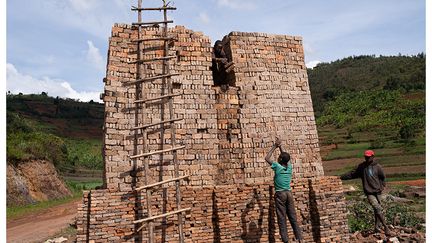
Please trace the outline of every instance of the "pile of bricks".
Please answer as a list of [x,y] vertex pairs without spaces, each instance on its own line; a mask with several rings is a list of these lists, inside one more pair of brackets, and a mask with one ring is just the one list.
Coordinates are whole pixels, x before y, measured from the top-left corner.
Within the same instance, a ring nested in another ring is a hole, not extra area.
[[[170,63],[172,72],[181,74],[174,77],[174,92],[183,94],[174,98],[174,115],[185,119],[176,124],[176,138],[186,145],[185,152],[179,151],[180,168],[181,174],[192,174],[190,185],[203,185],[268,182],[272,174],[263,160],[268,149],[277,136],[284,140],[287,149],[293,157],[295,176],[304,177],[323,175],[318,140],[300,37],[233,32],[224,38],[225,49],[235,64],[234,87],[214,87],[211,69],[211,44],[209,39],[201,34],[181,27],[170,29],[170,35],[177,38],[170,55],[178,54],[178,61]],[[128,156],[142,152],[142,138],[137,141],[138,147],[134,146],[134,132],[130,129],[137,124],[157,122],[168,117],[168,106],[159,102],[146,106],[144,115],[140,113],[141,108],[136,108],[133,102],[137,93],[135,85],[126,85],[136,78],[136,65],[127,62],[136,60],[137,46],[133,40],[138,38],[137,30],[128,25],[115,25],[110,39],[107,76],[105,80],[105,156],[106,184],[108,188],[117,188],[122,191],[130,188],[132,181],[127,172],[134,167]],[[164,148],[161,144],[169,144],[170,138],[165,135],[162,139],[161,130],[158,126],[148,135],[148,143],[151,151]],[[156,97],[167,93],[160,81],[144,83],[144,98]],[[152,42],[143,46],[144,59],[163,56],[160,48],[163,42]],[[161,74],[162,64],[145,64],[145,76]],[[161,176],[167,178],[171,177],[173,169],[169,165],[162,171],[155,169],[153,181],[159,180]],[[153,28],[143,30],[141,38],[148,38],[160,34],[161,30]],[[167,155],[162,158],[158,155],[151,158],[152,164],[169,163],[171,158]]]
[[[174,98],[174,114],[184,120],[176,123],[176,141],[181,141],[187,148],[178,152],[180,175],[191,175],[188,182],[182,182],[182,207],[193,208],[185,216],[184,234],[187,242],[280,242],[275,215],[272,181],[273,173],[264,158],[277,136],[284,141],[284,147],[291,155],[294,168],[293,192],[296,202],[297,215],[306,241],[329,242],[343,242],[348,234],[345,204],[340,180],[333,177],[324,177],[302,46],[301,37],[255,33],[231,32],[222,41],[229,60],[236,64],[227,86],[218,86],[213,83],[212,62],[212,51],[210,39],[199,32],[177,26],[169,30],[169,35],[176,39],[169,54],[178,56],[177,61],[170,61],[171,72],[180,74],[173,78],[174,93],[183,94]],[[145,82],[143,86],[129,85],[137,76],[137,66],[133,63],[137,58],[138,51],[144,52],[144,59],[162,57],[162,42],[145,43],[140,51],[134,40],[138,39],[137,28],[123,24],[117,24],[113,27],[109,45],[107,73],[103,98],[105,103],[104,152],[105,169],[104,176],[104,189],[86,192],[78,209],[77,223],[78,227],[77,241],[130,241],[147,239],[147,226],[137,233],[140,224],[133,224],[133,220],[144,218],[148,215],[145,205],[145,192],[133,193],[131,188],[144,185],[142,169],[135,178],[131,172],[134,167],[142,168],[144,161],[137,159],[131,160],[129,156],[145,152],[141,132],[130,128],[169,119],[167,102],[155,102],[142,107],[135,105],[134,100],[150,98],[167,94],[163,81]],[[146,175],[150,183],[175,177],[171,154],[152,156],[147,159],[151,172]],[[165,185],[152,193],[152,216],[176,210],[174,186]],[[176,216],[155,220],[156,242],[173,242],[178,237]],[[150,129],[146,141],[151,151],[170,148],[170,135],[163,132],[168,126]],[[162,63],[152,63],[145,64],[141,76],[154,76],[162,73]],[[160,35],[162,30],[158,28],[144,28],[139,38],[150,38]]]
[[240,88],[238,95],[240,110],[240,117],[242,144],[243,148],[242,152],[245,156],[245,166],[252,171],[246,174],[247,182],[257,182],[272,175],[271,171],[262,169],[267,167],[263,159],[276,136],[284,140],[285,147],[293,157],[294,171],[294,177],[307,177],[323,175],[323,170],[319,150],[318,138],[307,77],[307,71],[305,65],[301,38],[292,36],[257,33],[232,32],[224,38],[225,47],[231,55],[232,60],[235,64],[235,84]]
[[[182,186],[182,207],[192,207],[191,211],[186,214],[186,220],[184,226],[185,242],[280,242],[274,203],[274,189],[272,185],[265,184],[255,185],[189,186]],[[340,184],[336,183],[336,177],[309,178],[297,179],[292,184],[298,221],[302,230],[305,242],[345,242],[348,238],[348,229],[346,225],[346,209]],[[139,226],[133,225],[135,201],[145,201],[145,193],[137,197],[133,193],[98,190],[85,193],[83,203],[78,211],[78,242],[87,240],[133,242],[134,236],[147,240],[146,226],[140,234],[134,234],[134,229]],[[157,242],[175,242],[178,237],[176,216],[170,216],[165,221],[155,220],[155,233]],[[175,210],[175,200],[169,197],[163,198],[161,194],[153,193],[152,212],[159,214]],[[166,195],[174,195],[174,186],[164,188]],[[138,205],[142,217],[146,217],[146,208]],[[294,239],[293,231],[289,229],[289,239]]]

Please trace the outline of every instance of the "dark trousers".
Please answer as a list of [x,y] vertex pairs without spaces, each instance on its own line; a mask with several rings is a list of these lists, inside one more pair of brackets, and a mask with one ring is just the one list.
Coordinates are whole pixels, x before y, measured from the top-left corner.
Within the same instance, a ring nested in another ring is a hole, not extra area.
[[288,237],[286,219],[287,215],[297,240],[301,240],[302,236],[301,231],[297,222],[296,214],[294,204],[293,196],[291,191],[277,191],[275,194],[275,201],[276,211],[278,222],[280,235],[284,243],[288,242]]

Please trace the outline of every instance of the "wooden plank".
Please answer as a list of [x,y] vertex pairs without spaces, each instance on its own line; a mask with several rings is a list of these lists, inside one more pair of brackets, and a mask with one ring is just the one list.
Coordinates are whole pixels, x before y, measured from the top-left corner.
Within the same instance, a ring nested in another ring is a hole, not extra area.
[[151,101],[167,98],[176,97],[176,96],[180,96],[183,94],[168,94],[170,95],[157,96],[159,97],[150,98],[143,100],[135,100],[134,103],[145,103]]
[[163,10],[177,10],[177,8],[175,7],[164,7],[148,8],[140,8],[133,6],[132,5],[131,11],[151,11],[160,10],[158,11]]
[[191,208],[184,208],[186,209],[182,209],[170,212],[163,214],[150,217],[143,219],[133,221],[134,224],[149,221],[154,220],[159,218],[163,218],[168,216],[185,212],[191,210]]
[[174,122],[179,121],[184,119],[182,118],[175,118],[177,119],[172,119],[158,122],[144,125],[142,126],[133,127],[131,130],[143,129],[154,126],[162,124]]
[[158,154],[174,151],[185,148],[187,146],[180,146],[178,147],[174,147],[169,149],[159,150],[151,152],[135,155],[130,156],[131,159],[142,157],[145,157],[153,155]]
[[153,187],[164,184],[175,181],[178,181],[186,178],[190,176],[191,175],[186,175],[184,176],[173,178],[163,181],[151,184],[136,188],[135,191],[138,191]]
[[158,79],[170,77],[174,76],[178,76],[181,74],[179,73],[172,73],[174,74],[169,74],[159,75],[155,76],[147,77],[133,81],[127,82],[124,83],[125,86],[130,85],[132,85],[143,82],[150,81]]
[[173,23],[173,20],[169,20],[165,21],[161,21],[149,22],[144,22],[140,23],[138,22],[132,23],[132,25],[137,26],[143,26],[145,25],[150,26],[154,25],[163,24]]
[[149,59],[138,60],[129,62],[127,63],[129,64],[142,63],[154,61],[160,61],[172,59],[177,58],[177,56],[164,56],[166,57],[161,57]]

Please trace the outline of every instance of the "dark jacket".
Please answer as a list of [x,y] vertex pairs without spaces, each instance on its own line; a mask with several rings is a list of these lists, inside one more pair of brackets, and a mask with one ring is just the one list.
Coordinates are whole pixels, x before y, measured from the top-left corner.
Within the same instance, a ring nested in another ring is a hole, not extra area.
[[383,171],[380,165],[375,161],[368,165],[366,162],[359,164],[357,168],[352,171],[345,174],[340,177],[342,180],[346,180],[358,178],[361,178],[363,186],[364,194],[370,194],[381,193],[384,188],[385,184],[385,176]]

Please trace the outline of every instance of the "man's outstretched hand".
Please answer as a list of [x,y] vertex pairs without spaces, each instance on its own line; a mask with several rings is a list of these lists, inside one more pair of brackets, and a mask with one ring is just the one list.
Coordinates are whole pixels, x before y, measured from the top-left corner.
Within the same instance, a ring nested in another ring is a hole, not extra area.
[[278,138],[276,138],[275,145],[276,147],[280,147],[282,143],[282,141]]

